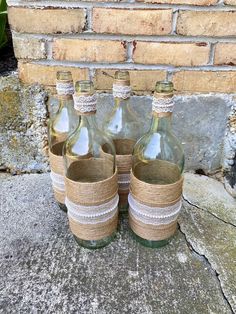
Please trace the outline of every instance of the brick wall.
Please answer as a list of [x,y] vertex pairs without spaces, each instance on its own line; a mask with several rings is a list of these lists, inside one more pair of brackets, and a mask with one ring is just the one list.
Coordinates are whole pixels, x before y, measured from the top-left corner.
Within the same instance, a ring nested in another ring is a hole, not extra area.
[[93,78],[97,89],[103,91],[110,91],[112,84],[111,76],[117,68],[121,68],[130,70],[133,89],[138,94],[149,93],[154,87],[155,80],[167,78],[173,79],[176,89],[180,92],[193,93],[197,92],[204,93],[212,92],[227,93],[235,93],[236,84],[236,0],[156,0],[98,1],[52,1],[8,0],[9,21],[12,29],[15,53],[19,61],[19,72],[21,80],[26,83],[38,82],[50,86],[54,85],[55,79],[55,73],[58,69],[67,68],[71,70],[75,79]]

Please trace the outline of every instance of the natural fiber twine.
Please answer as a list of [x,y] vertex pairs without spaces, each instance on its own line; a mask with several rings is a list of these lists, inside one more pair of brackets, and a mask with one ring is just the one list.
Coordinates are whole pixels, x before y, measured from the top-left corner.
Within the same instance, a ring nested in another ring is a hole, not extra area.
[[58,143],[53,146],[52,149],[49,150],[49,156],[50,166],[52,171],[59,174],[64,175],[64,165],[62,153],[62,149],[64,142],[60,143]]
[[65,192],[62,192],[58,190],[55,188],[53,188],[54,194],[54,198],[55,196],[56,201],[62,204],[65,204]]
[[[73,203],[86,206],[94,206],[104,204],[116,196],[118,190],[117,179],[117,169],[114,174],[113,162],[107,159],[97,158],[98,159],[79,160],[74,162],[70,165],[65,178],[66,192],[67,198]],[[112,234],[116,230],[118,221],[118,213],[113,218],[103,223],[87,224],[82,224],[74,220],[69,217],[71,231],[78,238],[86,240],[99,240]]]
[[93,240],[100,240],[111,235],[116,231],[118,222],[118,210],[117,212],[112,219],[105,221],[107,222],[96,224],[82,224],[77,222],[70,218],[69,217],[69,222],[70,228],[72,232],[77,238],[90,241]]
[[[51,170],[56,173],[64,176],[64,167],[63,156],[61,155],[62,149],[64,142],[62,142],[54,145],[50,151],[49,149],[49,158]],[[56,201],[62,204],[66,203],[65,202],[65,192],[60,191],[53,187],[54,195]]]
[[[183,178],[180,174],[179,170],[177,166],[171,163],[164,161],[157,161],[149,162],[148,164],[140,163],[136,166],[134,172],[131,169],[131,176],[130,191],[134,198],[140,202],[145,204],[149,206],[161,206],[165,207],[176,203],[180,199],[182,192]],[[165,184],[151,184],[144,181],[150,181],[150,177],[154,181],[159,182],[164,179]],[[142,178],[141,180],[138,178]]]
[[[128,139],[115,139],[114,142],[116,150],[116,157],[118,172],[120,174],[126,174],[130,173],[130,170],[132,166],[132,153],[135,142],[135,141]],[[118,191],[119,195],[119,206],[121,207],[125,206],[128,202],[128,197],[129,189],[125,190],[124,190],[120,188]]]
[[156,98],[172,98],[173,96],[173,92],[167,93],[160,93],[155,91],[154,96]]
[[129,189],[127,190],[118,190],[119,198],[119,206],[122,207],[126,205],[127,205],[128,199]]
[[91,159],[87,160],[79,160],[74,162],[70,165],[65,178],[66,192],[68,199],[74,203],[84,205],[98,205],[106,202],[113,198],[117,192],[118,188],[117,183],[117,170],[113,174],[113,162],[108,160],[100,159]]
[[[180,200],[182,193],[183,179],[177,166],[167,161],[155,160],[148,163],[141,162],[137,164],[131,174],[130,192],[134,198],[139,202],[150,207],[159,207],[163,208],[163,215],[165,215],[165,208],[175,204]],[[162,224],[158,225],[150,224],[146,224],[139,220],[137,220],[129,211],[129,221],[131,229],[139,236],[144,239],[156,241],[170,238],[175,233],[177,222],[177,220],[169,224]],[[159,184],[155,184],[155,182],[159,182]],[[151,181],[154,183],[147,183]]]
[[135,219],[130,213],[129,216],[129,224],[131,228],[134,232],[136,234],[142,238],[148,240],[154,241],[158,241],[170,238],[172,236],[173,236],[176,231],[177,227],[177,221],[172,222],[171,224],[163,225],[157,225],[145,224],[140,221]]

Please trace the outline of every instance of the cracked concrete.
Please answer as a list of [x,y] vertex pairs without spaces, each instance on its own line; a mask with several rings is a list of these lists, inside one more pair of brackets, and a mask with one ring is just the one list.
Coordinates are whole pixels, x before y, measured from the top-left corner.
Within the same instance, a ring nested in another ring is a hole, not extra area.
[[[84,313],[113,314],[128,313],[135,314],[178,313],[182,314],[217,313],[231,313],[236,310],[235,287],[236,277],[235,256],[236,228],[228,223],[223,222],[223,209],[219,219],[210,214],[211,208],[206,203],[201,210],[201,203],[197,204],[198,208],[185,202],[180,219],[180,229],[169,245],[158,250],[143,247],[133,240],[129,233],[126,219],[122,223],[116,240],[105,248],[97,251],[91,251],[78,247],[68,229],[67,217],[55,204],[48,174],[37,174],[14,176],[0,174],[0,209],[1,213],[0,228],[0,313]],[[201,176],[186,174],[186,180],[188,187],[191,180],[204,188]],[[194,191],[190,192],[185,188],[185,198],[194,201]],[[233,206],[230,211],[232,216],[227,216],[228,222],[233,215]],[[234,202],[231,198],[227,204]],[[217,181],[212,180],[212,185]]]
[[227,193],[221,183],[205,176],[199,176],[191,174],[185,174],[184,201],[182,213],[179,221],[181,230],[184,234],[187,241],[197,253],[205,257],[210,264],[212,268],[216,273],[220,283],[223,295],[231,307],[232,312],[236,312],[236,228],[235,224],[236,210],[236,200]]

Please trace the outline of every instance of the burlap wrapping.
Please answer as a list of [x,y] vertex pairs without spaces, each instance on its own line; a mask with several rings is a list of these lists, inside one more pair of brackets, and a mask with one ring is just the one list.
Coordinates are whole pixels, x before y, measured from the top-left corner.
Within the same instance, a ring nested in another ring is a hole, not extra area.
[[[130,174],[130,170],[132,166],[132,153],[135,142],[134,140],[128,139],[115,139],[114,142],[116,150],[116,157],[118,172],[121,175]],[[119,182],[119,191],[118,191],[120,199],[119,202],[119,206],[121,207],[125,207],[128,203],[129,184],[126,189],[124,189],[122,184],[123,183]]]
[[[65,178],[66,194],[68,199],[75,204],[86,206],[95,206],[107,203],[109,201],[117,195],[118,188],[117,183],[117,169],[114,174],[113,162],[107,159],[97,158],[98,159],[81,160],[75,161],[70,165]],[[75,221],[69,217],[69,220],[72,233],[79,238],[85,240],[98,240],[111,235],[116,229],[118,220],[117,216],[118,208],[116,214],[110,219],[102,223],[82,224],[77,221]]]
[[[130,192],[134,199],[140,203],[140,209],[142,204],[151,207],[156,207],[163,208],[163,217],[165,217],[165,210],[167,213],[168,206],[172,206],[180,201],[182,193],[183,179],[177,166],[169,162],[158,160],[147,163],[149,164],[141,163],[137,164],[134,171],[131,171],[131,175]],[[148,240],[157,241],[170,238],[176,232],[177,220],[176,215],[174,216],[174,220],[167,224],[146,224],[129,213],[129,223],[133,231],[139,236]]]
[[[49,158],[51,170],[57,174],[64,176],[64,165],[62,153],[62,149],[64,142],[62,142],[54,145],[50,151],[49,149]],[[65,204],[65,191],[58,190],[53,184],[53,186],[54,196],[58,203]]]
[[90,241],[93,240],[100,240],[107,237],[111,235],[116,231],[118,222],[118,210],[116,214],[112,219],[111,219],[105,222],[96,224],[97,225],[90,224],[84,225],[86,224],[81,224],[74,220],[69,218],[69,224],[71,231],[77,238]]

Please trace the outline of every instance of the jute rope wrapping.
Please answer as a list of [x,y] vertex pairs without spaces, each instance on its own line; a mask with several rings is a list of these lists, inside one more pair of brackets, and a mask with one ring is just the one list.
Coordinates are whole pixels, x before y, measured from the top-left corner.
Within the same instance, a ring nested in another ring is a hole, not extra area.
[[68,210],[69,223],[72,232],[77,238],[85,240],[99,240],[108,236],[109,236],[116,231],[118,220],[118,201],[117,170],[114,174],[113,162],[107,159],[97,158],[96,159],[82,160],[75,161],[70,165],[65,178],[66,192],[66,203]]
[[[135,141],[128,139],[117,139],[113,140],[116,150],[116,161],[118,172],[118,183],[119,191],[118,189],[119,197],[119,206],[121,206],[126,205],[128,201],[128,197],[130,180],[130,171],[132,164],[132,152]],[[107,154],[106,151],[106,147],[104,146],[102,147],[103,151],[102,150],[101,154],[104,158],[109,159],[111,158],[111,155]]]
[[64,172],[64,168],[63,157],[61,154],[64,141],[53,146],[51,150],[49,150],[49,158],[50,162],[51,172],[50,177],[51,175],[53,189],[55,198],[59,203],[64,204],[65,204],[65,193]]
[[[157,241],[170,238],[176,232],[178,214],[181,208],[181,199],[183,182],[183,178],[180,174],[178,167],[171,163],[164,161],[157,160],[145,164],[140,162],[131,173],[131,177],[129,201],[129,223],[133,231],[142,238],[148,240]],[[163,184],[155,184],[155,182],[163,182]],[[151,179],[153,183],[148,183]]]

